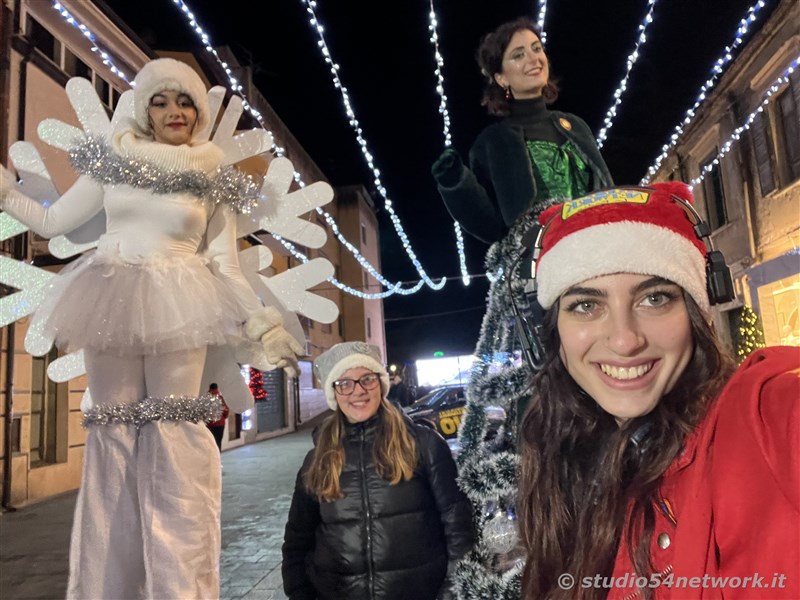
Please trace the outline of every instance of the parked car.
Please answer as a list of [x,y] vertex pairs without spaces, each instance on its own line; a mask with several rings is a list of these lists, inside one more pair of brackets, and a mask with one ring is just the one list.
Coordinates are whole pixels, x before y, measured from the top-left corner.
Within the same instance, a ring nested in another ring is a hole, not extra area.
[[[456,443],[459,427],[466,403],[465,392],[465,386],[446,386],[434,389],[404,409],[411,419],[418,423],[435,429],[447,440],[455,454],[458,447]],[[505,411],[499,407],[487,407],[486,411],[489,424],[490,435],[493,435],[504,422],[506,417]]]

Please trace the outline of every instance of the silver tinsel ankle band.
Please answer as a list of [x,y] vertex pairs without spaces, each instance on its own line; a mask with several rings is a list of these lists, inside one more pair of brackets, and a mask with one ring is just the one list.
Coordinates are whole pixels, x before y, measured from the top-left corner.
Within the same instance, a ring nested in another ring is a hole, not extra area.
[[138,428],[152,421],[186,421],[194,423],[218,420],[222,413],[222,404],[216,395],[206,394],[198,397],[192,396],[170,396],[158,398],[147,397],[140,401],[134,403],[97,406],[84,413],[83,426],[122,424],[133,425]]
[[199,198],[206,199],[216,204],[225,204],[231,206],[237,213],[250,213],[257,203],[260,195],[259,185],[248,175],[233,167],[221,168],[212,178],[199,171],[166,170],[142,159],[121,156],[113,152],[107,142],[101,138],[88,136],[81,143],[70,149],[69,154],[72,165],[80,174],[84,174],[103,184],[117,185],[125,184],[138,188],[148,189],[157,194],[163,194],[187,192]]

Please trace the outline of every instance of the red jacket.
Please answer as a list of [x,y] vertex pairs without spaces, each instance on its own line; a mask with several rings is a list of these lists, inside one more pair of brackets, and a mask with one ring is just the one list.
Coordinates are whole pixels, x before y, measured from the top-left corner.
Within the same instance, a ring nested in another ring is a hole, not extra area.
[[[663,507],[657,510],[651,554],[654,569],[666,583],[654,588],[656,599],[800,599],[800,348],[775,347],[756,351],[740,366],[696,430],[687,439],[684,451],[666,471],[660,490]],[[638,598],[634,574],[626,543],[622,542],[616,560],[613,585],[607,598],[616,600]]]

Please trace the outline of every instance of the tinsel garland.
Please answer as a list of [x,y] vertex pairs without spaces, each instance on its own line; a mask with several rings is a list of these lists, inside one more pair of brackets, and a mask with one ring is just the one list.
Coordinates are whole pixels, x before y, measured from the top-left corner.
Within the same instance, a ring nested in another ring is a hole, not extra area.
[[[475,354],[477,359],[472,371],[466,393],[466,405],[459,434],[462,450],[458,457],[460,486],[471,500],[477,534],[476,545],[459,564],[454,575],[454,587],[459,598],[473,600],[512,600],[521,596],[521,574],[524,565],[520,559],[513,559],[506,565],[486,541],[484,529],[491,517],[485,511],[486,504],[503,499],[514,500],[518,489],[519,457],[515,443],[518,400],[531,394],[532,372],[519,357],[520,346],[512,309],[507,277],[511,277],[511,289],[518,306],[527,307],[524,291],[524,282],[518,280],[510,268],[523,250],[521,237],[534,223],[543,206],[539,204],[537,212],[521,217],[506,237],[492,246],[486,256],[487,271],[496,272],[502,269],[503,276],[491,284],[487,299],[487,305]],[[487,422],[484,408],[490,405],[504,407],[507,417],[505,425],[492,440],[487,440]]]
[[78,173],[87,175],[102,184],[115,185],[126,184],[136,188],[147,189],[156,194],[187,193],[215,204],[224,204],[230,206],[238,213],[250,213],[257,204],[260,193],[260,189],[257,183],[248,175],[231,166],[219,170],[211,177],[200,171],[181,171],[164,169],[148,161],[131,157],[125,157],[115,153],[104,139],[88,136],[81,142],[69,150],[70,162]]
[[138,428],[152,421],[185,421],[193,423],[213,421],[219,419],[223,411],[222,404],[218,396],[210,394],[199,396],[187,396],[147,397],[137,402],[125,404],[117,404],[96,406],[85,412],[83,422],[84,427],[119,424],[133,425]]
[[[521,598],[521,581],[523,565],[516,565],[502,574],[487,574],[484,562],[480,560],[475,560],[476,556],[471,554],[468,558],[459,563],[456,569],[454,580],[458,582],[458,596],[463,600],[474,600],[517,599]],[[490,557],[486,557],[479,557],[487,561]]]

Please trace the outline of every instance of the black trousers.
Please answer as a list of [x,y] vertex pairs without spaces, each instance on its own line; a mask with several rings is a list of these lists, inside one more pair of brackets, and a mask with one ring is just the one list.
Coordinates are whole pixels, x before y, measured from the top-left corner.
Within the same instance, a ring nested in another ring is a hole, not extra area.
[[225,427],[224,424],[220,426],[209,426],[209,430],[210,430],[214,438],[216,444],[220,452],[221,452],[222,441]]

